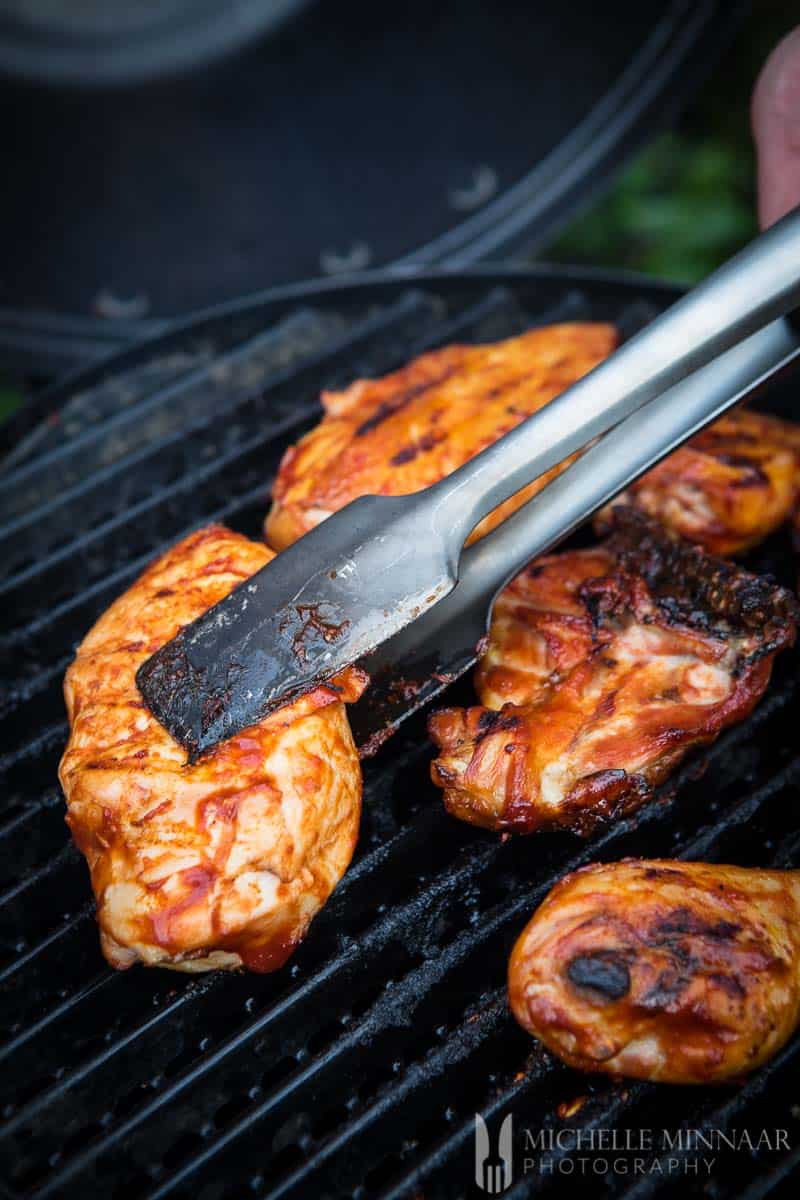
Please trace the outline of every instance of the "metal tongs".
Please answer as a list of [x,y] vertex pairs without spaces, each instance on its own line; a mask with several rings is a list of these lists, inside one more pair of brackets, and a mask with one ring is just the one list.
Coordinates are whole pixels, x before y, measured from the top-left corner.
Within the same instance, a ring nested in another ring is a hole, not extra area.
[[[656,462],[800,355],[800,339],[784,316],[800,304],[800,210],[794,210],[559,397],[443,480],[423,491],[400,497],[368,496],[357,499],[311,531],[159,650],[141,666],[136,679],[149,708],[193,758],[359,660],[390,678],[408,678],[408,660],[431,663],[413,688],[382,688],[383,705],[375,695],[353,715],[358,741],[370,744],[471,664],[497,591],[532,557],[550,548]],[[538,476],[588,445],[581,457],[495,531],[461,555],[466,537],[485,516]],[[458,646],[445,653],[446,632],[459,624]]]

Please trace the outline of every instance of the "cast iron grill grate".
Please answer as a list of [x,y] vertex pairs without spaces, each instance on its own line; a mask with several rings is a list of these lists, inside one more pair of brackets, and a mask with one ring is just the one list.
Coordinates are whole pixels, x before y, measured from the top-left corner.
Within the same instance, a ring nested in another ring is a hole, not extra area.
[[[587,844],[564,834],[503,843],[447,818],[426,775],[430,754],[421,717],[412,719],[365,769],[364,816],[359,849],[350,871],[288,967],[272,977],[211,975],[197,980],[155,971],[111,972],[100,957],[85,866],[68,839],[55,773],[67,731],[60,692],[63,669],[90,624],[154,554],[193,527],[215,518],[258,537],[272,474],[284,448],[317,419],[319,389],[388,370],[424,348],[453,340],[488,340],[556,319],[611,318],[633,327],[672,299],[672,291],[638,283],[544,272],[414,279],[306,294],[290,313],[285,304],[255,303],[125,357],[118,372],[93,371],[84,390],[97,397],[97,423],[75,437],[51,442],[1,480],[4,632],[0,640],[5,687],[0,707],[0,994],[4,1016],[0,1048],[0,1192],[11,1197],[190,1197],[211,1200],[246,1196],[461,1197],[471,1189],[474,1113],[481,1110],[494,1125],[508,1112],[530,1129],[561,1127],[556,1106],[583,1096],[570,1127],[779,1127],[788,1129],[791,1153],[718,1153],[710,1195],[758,1197],[781,1185],[797,1165],[800,1124],[793,1083],[799,1041],[738,1088],[688,1090],[587,1079],[558,1064],[518,1029],[506,1010],[503,984],[509,947],[534,906],[558,876],[585,861],[635,854],[698,857],[756,865],[800,862],[800,831],[795,809],[800,773],[794,714],[800,674],[797,657],[786,656],[764,701],[751,718],[683,768],[669,794]],[[609,1196],[641,1197],[672,1187],[709,1195],[708,1177],[618,1174],[600,1179]],[[563,1191],[575,1182],[556,1163],[551,1174],[520,1176],[509,1195]],[[788,540],[780,536],[763,547],[756,563],[794,582]],[[179,364],[166,387],[153,365],[159,355]],[[453,688],[454,700],[471,695],[466,681]],[[142,370],[157,384],[141,386]],[[107,403],[118,386],[121,404]]]

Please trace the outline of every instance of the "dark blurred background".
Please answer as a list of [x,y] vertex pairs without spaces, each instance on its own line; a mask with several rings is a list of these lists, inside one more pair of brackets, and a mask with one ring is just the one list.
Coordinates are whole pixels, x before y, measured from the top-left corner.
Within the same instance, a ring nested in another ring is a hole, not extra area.
[[790,0],[757,0],[730,48],[672,131],[659,137],[624,170],[601,200],[577,217],[561,235],[536,257],[563,262],[588,263],[639,271],[686,283],[697,281],[732,254],[756,233],[755,196],[755,162],[749,122],[749,102],[755,79],[770,51],[800,20],[800,6]]
[[[786,0],[757,0],[711,75],[668,133],[655,136],[644,151],[639,151],[603,193],[575,215],[556,238],[537,248],[535,254],[516,253],[517,260],[588,264],[643,272],[687,283],[700,279],[756,233],[753,149],[749,129],[749,102],[755,78],[770,50],[800,19],[799,6]],[[17,407],[30,382],[4,370],[0,360],[0,420]],[[53,211],[57,213],[58,195],[53,195]],[[41,256],[47,243],[36,246]],[[102,219],[102,202],[97,214]],[[13,303],[6,295],[2,302]]]

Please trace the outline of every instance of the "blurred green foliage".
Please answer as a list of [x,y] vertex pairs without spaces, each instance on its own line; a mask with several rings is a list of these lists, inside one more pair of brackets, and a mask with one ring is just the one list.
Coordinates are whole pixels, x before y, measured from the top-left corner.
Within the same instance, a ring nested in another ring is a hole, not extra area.
[[750,134],[749,103],[755,79],[771,49],[800,19],[800,8],[795,0],[757,0],[734,40],[675,129],[653,142],[619,177],[600,201],[573,221],[540,256],[555,262],[584,263],[640,271],[688,283],[701,279],[757,233],[755,209],[755,158]]
[[23,397],[22,389],[11,384],[3,379],[2,375],[0,375],[0,421],[14,412],[21,402]]
[[751,183],[753,170],[751,156],[735,146],[709,140],[694,141],[673,132],[661,138],[628,168],[614,188],[588,213],[576,222],[543,255],[558,262],[579,262],[640,271],[688,283],[700,279],[756,233]]

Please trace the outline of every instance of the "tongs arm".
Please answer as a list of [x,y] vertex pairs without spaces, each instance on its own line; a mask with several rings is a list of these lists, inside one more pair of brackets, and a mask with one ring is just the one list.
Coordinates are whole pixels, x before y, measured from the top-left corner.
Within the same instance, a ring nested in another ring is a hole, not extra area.
[[458,588],[489,582],[492,591],[498,590],[532,558],[551,548],[673,450],[736,404],[751,397],[770,380],[800,360],[800,336],[786,319],[777,319],[630,416],[594,444],[581,457],[501,525],[464,553]]
[[799,208],[754,241],[572,387],[428,491],[429,498],[437,500],[433,527],[444,534],[449,544],[462,543],[477,523],[521,488],[756,331],[800,304],[800,212]]

